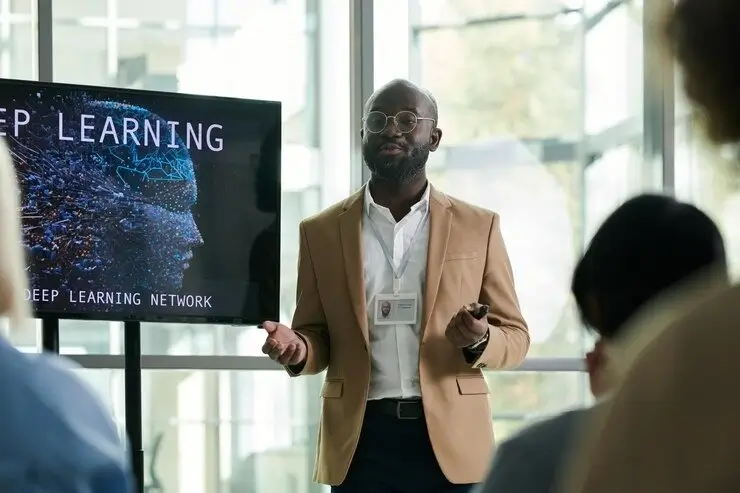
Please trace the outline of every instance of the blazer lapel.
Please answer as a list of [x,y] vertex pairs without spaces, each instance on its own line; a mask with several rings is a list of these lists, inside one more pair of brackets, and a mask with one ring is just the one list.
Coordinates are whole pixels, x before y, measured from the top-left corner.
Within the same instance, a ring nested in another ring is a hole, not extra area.
[[366,301],[364,281],[362,237],[362,229],[364,201],[364,185],[360,190],[348,198],[343,204],[344,210],[339,216],[340,236],[348,290],[357,322],[363,334],[366,345],[369,345],[369,332],[366,314]]
[[424,315],[421,328],[423,340],[426,333],[426,325],[433,311],[439,287],[448,244],[452,221],[452,213],[450,209],[451,202],[444,194],[434,188],[430,189],[430,221],[426,276],[426,287],[424,295]]

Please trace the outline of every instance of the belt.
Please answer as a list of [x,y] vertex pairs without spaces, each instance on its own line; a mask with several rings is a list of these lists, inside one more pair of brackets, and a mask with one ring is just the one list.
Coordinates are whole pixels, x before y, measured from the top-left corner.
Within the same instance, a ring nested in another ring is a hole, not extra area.
[[367,409],[376,411],[386,415],[394,417],[398,419],[410,420],[421,419],[425,416],[421,399],[380,399],[378,400],[371,400],[367,402]]

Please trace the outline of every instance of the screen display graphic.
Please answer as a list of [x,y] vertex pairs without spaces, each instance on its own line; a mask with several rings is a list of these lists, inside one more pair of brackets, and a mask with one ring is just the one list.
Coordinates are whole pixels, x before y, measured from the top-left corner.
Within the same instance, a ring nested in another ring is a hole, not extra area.
[[117,320],[137,320],[257,324],[266,319],[277,319],[279,302],[280,146],[281,109],[279,103],[5,80],[0,80],[0,134],[5,138],[15,164],[22,194],[22,221],[31,287],[25,294],[39,316]]

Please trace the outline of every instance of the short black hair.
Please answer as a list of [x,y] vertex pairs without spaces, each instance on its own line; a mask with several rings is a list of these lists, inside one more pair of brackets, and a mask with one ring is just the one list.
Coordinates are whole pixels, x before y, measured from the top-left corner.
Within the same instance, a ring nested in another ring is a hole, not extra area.
[[723,238],[716,224],[703,212],[694,206],[663,195],[644,194],[628,200],[613,212],[600,226],[575,269],[572,282],[572,291],[584,323],[604,339],[614,339],[625,324],[646,302],[667,289],[712,266],[719,266],[727,274],[727,263]]

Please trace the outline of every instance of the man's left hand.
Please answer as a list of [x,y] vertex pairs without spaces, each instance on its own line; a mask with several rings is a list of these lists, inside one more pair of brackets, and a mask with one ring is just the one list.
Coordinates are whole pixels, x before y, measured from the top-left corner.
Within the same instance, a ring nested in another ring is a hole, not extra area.
[[458,348],[466,348],[482,340],[487,333],[489,329],[486,316],[479,320],[475,319],[465,307],[462,307],[451,320],[448,325],[445,332],[446,337]]

